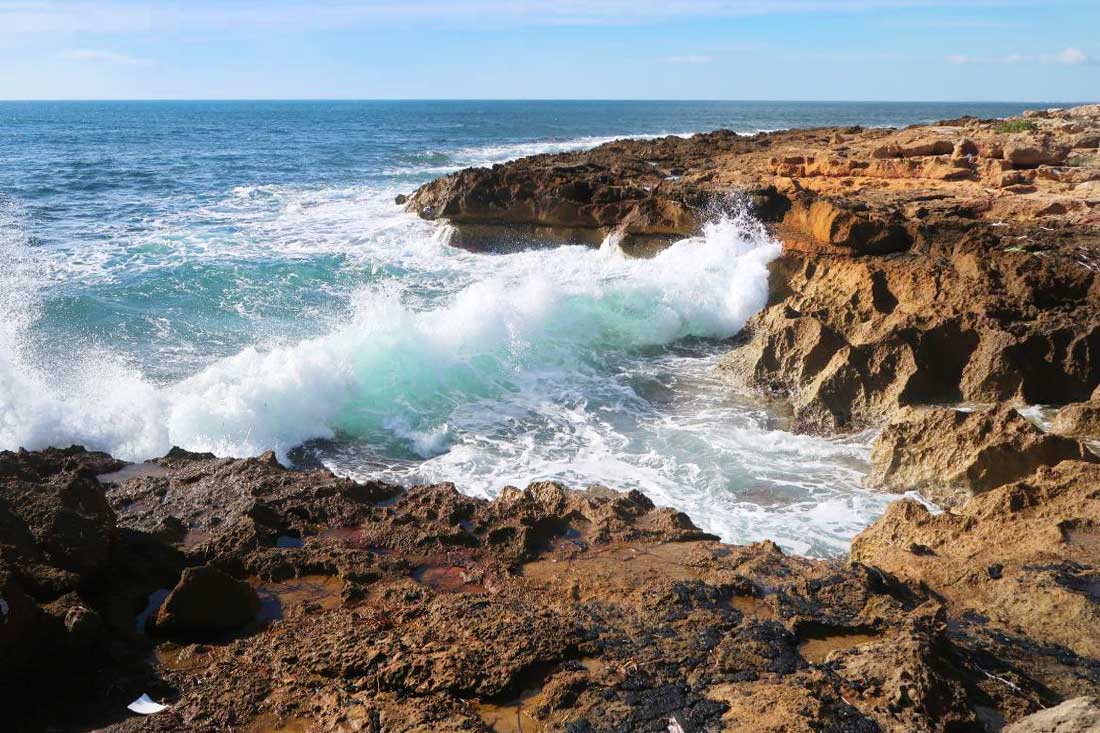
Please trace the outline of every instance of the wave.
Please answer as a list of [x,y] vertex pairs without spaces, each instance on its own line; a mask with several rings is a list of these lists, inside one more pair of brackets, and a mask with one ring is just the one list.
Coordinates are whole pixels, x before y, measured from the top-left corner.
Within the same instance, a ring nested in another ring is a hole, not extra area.
[[[173,445],[241,457],[274,448],[281,456],[309,439],[345,436],[405,445],[417,456],[443,452],[448,439],[447,416],[464,404],[514,392],[542,372],[594,369],[605,355],[669,344],[687,337],[725,338],[737,332],[767,298],[767,264],[780,250],[756,223],[741,215],[709,223],[700,236],[680,241],[651,260],[631,260],[580,247],[530,251],[492,259],[487,277],[471,282],[441,304],[421,309],[416,298],[395,284],[366,286],[357,294],[355,312],[348,323],[323,336],[276,349],[248,348],[172,385],[155,385],[110,353],[98,350],[73,353],[69,369],[36,363],[24,339],[33,319],[34,278],[23,274],[5,290],[24,294],[4,302],[3,360],[0,365],[0,448],[80,444],[134,461],[160,455]],[[420,245],[444,249],[437,240]]]

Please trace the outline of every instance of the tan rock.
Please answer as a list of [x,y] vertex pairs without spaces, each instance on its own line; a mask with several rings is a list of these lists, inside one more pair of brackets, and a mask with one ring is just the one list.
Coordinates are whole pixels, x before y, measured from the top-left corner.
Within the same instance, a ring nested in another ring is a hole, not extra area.
[[1100,700],[1089,697],[1079,697],[1064,702],[1058,705],[1033,714],[1005,727],[1002,733],[1095,733],[1100,730]]
[[1077,436],[1100,439],[1100,399],[1094,399],[1090,401],[1068,405],[1059,410],[1051,426],[1051,431],[1061,435]]
[[867,480],[868,485],[899,492],[915,489],[942,506],[954,506],[974,495],[1024,478],[1041,466],[1053,466],[1064,460],[1100,461],[1081,442],[1045,433],[1011,408],[970,412],[944,408],[902,408],[891,420],[875,442],[872,452],[872,468]]
[[[1100,464],[1068,461],[1051,468],[1045,467],[1024,480],[988,491],[953,510],[934,515],[917,502],[906,500],[889,505],[883,517],[853,540],[851,560],[872,565],[902,580],[923,585],[947,603],[950,613],[976,612],[991,629],[1007,630],[1065,648],[1087,657],[1100,657],[1100,600],[1093,582],[1100,570],[1100,499]],[[1054,660],[1039,662],[1039,672],[1066,695],[1076,694],[1073,681],[1054,681]]]

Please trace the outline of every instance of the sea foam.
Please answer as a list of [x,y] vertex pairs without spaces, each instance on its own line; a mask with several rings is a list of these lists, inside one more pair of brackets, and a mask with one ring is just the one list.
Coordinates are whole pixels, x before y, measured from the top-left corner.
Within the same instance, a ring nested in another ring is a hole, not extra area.
[[[574,247],[536,250],[495,258],[484,279],[473,282],[439,306],[418,311],[393,284],[362,289],[349,321],[324,336],[273,349],[248,348],[172,385],[154,385],[106,352],[84,351],[70,378],[59,379],[49,365],[35,363],[22,338],[34,317],[33,292],[37,285],[31,273],[20,272],[7,291],[0,405],[4,417],[0,446],[33,448],[76,443],[134,460],[157,456],[173,445],[238,457],[273,448],[282,456],[305,440],[343,435],[355,437],[391,433],[400,440],[420,430],[423,416],[436,417],[457,404],[512,390],[523,372],[573,368],[594,352],[665,344],[690,336],[723,338],[734,334],[766,300],[767,263],[780,249],[754,222],[743,216],[725,218],[707,225],[700,236],[681,241],[649,261],[606,257],[596,250]],[[446,437],[412,439],[416,453],[438,453]],[[445,435],[439,423],[423,426],[429,435]],[[32,264],[25,251],[10,259]],[[26,248],[13,240],[4,246]]]

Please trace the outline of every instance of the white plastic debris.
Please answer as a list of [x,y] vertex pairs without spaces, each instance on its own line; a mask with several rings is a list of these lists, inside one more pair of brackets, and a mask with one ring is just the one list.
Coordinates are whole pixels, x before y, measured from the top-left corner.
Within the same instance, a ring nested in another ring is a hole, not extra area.
[[168,708],[168,706],[156,702],[150,698],[148,694],[144,694],[127,706],[129,710],[138,714],[147,715],[158,713]]
[[668,719],[668,724],[667,729],[668,733],[685,733],[684,729],[676,718],[673,717]]

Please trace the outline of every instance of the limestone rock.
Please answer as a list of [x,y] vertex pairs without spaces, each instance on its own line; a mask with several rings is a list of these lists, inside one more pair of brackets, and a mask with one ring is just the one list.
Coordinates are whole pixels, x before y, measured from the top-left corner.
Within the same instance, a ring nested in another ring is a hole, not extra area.
[[1100,730],[1100,701],[1090,697],[1078,697],[1064,702],[1058,705],[1030,715],[1005,727],[1002,733],[1094,733]]
[[[1100,558],[1095,549],[1100,538],[1100,492],[1100,464],[1068,460],[1052,468],[1045,467],[1021,481],[992,489],[949,511],[934,515],[916,501],[904,500],[891,504],[881,518],[852,541],[851,560],[875,567],[901,581],[919,583],[945,601],[951,614],[975,613],[985,631],[1008,630],[1088,658],[1100,656],[1100,598],[1093,583],[1100,574]],[[1059,677],[1055,658],[1027,662],[1064,695],[1081,694],[1076,682]]]
[[1100,439],[1100,399],[1093,399],[1087,402],[1076,403],[1068,405],[1060,409],[1055,418],[1051,427],[1051,431],[1062,435],[1077,436],[1093,439]]
[[973,495],[1024,478],[1041,466],[1053,466],[1064,460],[1100,461],[1079,441],[1045,433],[1011,408],[968,412],[946,408],[902,408],[891,420],[876,440],[872,453],[872,468],[867,480],[869,485],[899,492],[916,489],[932,500],[944,506],[956,505]]
[[260,601],[254,588],[244,581],[240,581],[211,566],[200,566],[185,569],[178,583],[162,604],[155,617],[155,627],[158,632],[171,635],[201,635],[233,630],[254,621],[260,608]]

